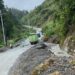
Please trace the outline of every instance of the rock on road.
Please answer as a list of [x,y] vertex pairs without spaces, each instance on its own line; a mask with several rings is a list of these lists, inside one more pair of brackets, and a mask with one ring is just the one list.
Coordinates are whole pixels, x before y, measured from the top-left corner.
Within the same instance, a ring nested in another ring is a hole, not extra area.
[[29,45],[28,46],[22,47],[18,47],[11,49],[6,52],[2,53],[0,53],[0,75],[8,75],[8,73],[10,69],[13,65],[16,60],[22,53],[26,51],[33,46]]

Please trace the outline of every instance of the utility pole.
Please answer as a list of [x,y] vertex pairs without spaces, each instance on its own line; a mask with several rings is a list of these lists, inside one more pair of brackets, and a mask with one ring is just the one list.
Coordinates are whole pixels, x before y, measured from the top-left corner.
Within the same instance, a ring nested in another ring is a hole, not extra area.
[[0,13],[1,21],[2,28],[3,36],[4,44],[6,47],[6,42],[5,31],[4,27],[2,14],[2,13],[0,9]]
[[[30,26],[30,20],[28,18],[28,25]],[[29,35],[30,33],[30,28],[29,29]]]

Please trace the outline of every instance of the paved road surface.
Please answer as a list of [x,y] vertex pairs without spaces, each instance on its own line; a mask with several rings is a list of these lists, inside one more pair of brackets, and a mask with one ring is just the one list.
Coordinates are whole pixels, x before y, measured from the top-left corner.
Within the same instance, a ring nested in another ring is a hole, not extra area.
[[19,47],[12,49],[9,50],[9,51],[2,53],[0,53],[0,75],[8,75],[9,70],[13,65],[16,60],[20,55],[21,54],[26,51],[33,46],[30,45],[28,46],[23,47]]

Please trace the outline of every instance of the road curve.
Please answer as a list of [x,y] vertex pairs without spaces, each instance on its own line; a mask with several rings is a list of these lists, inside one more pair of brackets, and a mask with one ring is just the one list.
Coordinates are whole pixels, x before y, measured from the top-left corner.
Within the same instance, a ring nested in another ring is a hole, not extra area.
[[17,47],[13,49],[8,50],[7,52],[1,53],[0,54],[0,75],[8,75],[8,73],[10,69],[13,65],[16,60],[22,53],[26,51],[33,46],[29,45],[28,46],[22,47]]

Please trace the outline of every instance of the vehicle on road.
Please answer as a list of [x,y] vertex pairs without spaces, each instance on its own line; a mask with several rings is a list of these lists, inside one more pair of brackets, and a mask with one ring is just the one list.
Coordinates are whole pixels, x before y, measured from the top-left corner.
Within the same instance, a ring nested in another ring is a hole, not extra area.
[[37,44],[39,40],[38,41],[38,37],[35,33],[31,33],[33,34],[30,34],[29,38],[28,38],[31,44]]
[[42,32],[42,30],[37,30],[36,33],[30,33],[29,40],[30,43],[33,44],[37,44],[39,42],[43,41],[43,36],[44,36]]

